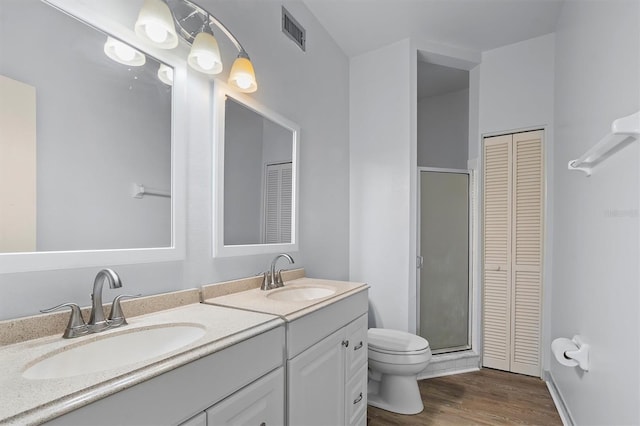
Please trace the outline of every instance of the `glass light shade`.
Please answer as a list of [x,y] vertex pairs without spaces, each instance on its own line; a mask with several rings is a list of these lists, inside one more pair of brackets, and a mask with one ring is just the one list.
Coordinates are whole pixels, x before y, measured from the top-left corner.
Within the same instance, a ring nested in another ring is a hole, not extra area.
[[217,41],[213,35],[205,32],[201,32],[196,37],[192,45],[188,58],[188,64],[194,69],[205,74],[214,75],[220,73],[223,68],[221,57]]
[[143,5],[139,13],[138,18],[135,24],[135,33],[142,39],[160,48],[167,49],[175,48],[178,44],[178,36],[176,32],[172,14],[167,4],[161,0],[145,0]]
[[111,59],[122,64],[132,66],[141,66],[145,64],[146,58],[144,54],[125,43],[111,37],[107,37],[107,40],[104,45],[104,53]]
[[158,78],[164,83],[170,86],[174,85],[173,84],[174,72],[173,68],[170,67],[164,64],[160,64],[157,74]]
[[257,84],[254,69],[251,62],[248,58],[239,56],[234,62],[231,69],[228,82],[231,86],[244,93],[251,93],[257,91]]

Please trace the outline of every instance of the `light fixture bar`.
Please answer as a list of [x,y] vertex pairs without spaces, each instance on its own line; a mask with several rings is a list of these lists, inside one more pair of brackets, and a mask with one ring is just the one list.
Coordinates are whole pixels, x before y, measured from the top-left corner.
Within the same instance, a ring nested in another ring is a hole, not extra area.
[[[192,68],[207,74],[216,74],[222,71],[222,64],[221,62],[215,66],[205,69],[201,67],[197,59],[201,52],[203,56],[207,56],[204,49],[198,49],[194,54],[194,46],[202,44],[200,39],[197,44],[192,31],[186,28],[187,21],[191,19],[196,15],[202,16],[202,22],[205,28],[201,32],[209,32],[205,29],[211,30],[211,24],[213,24],[226,35],[239,52],[231,68],[229,76],[229,84],[236,89],[242,92],[251,93],[257,91],[257,83],[254,69],[248,54],[237,38],[233,34],[220,20],[206,10],[189,0],[179,0],[182,5],[184,5],[191,10],[182,17],[177,16],[174,9],[174,19],[182,34],[186,41],[191,43],[192,47],[188,62]],[[215,48],[211,47],[206,50],[216,51],[216,61],[221,60],[216,41]],[[198,34],[198,37],[202,38],[202,34]],[[212,34],[211,39],[215,40]]]
[[199,72],[210,75],[216,75],[223,71],[222,59],[217,41],[213,33],[212,24],[227,37],[238,51],[238,55],[232,65],[228,81],[230,86],[243,93],[251,93],[257,91],[257,83],[254,69],[248,54],[240,42],[226,26],[216,17],[195,3],[189,0],[145,0],[145,5],[152,4],[157,6],[157,2],[163,2],[171,12],[174,25],[178,31],[180,37],[184,39],[191,47],[187,60],[189,66]]
[[227,27],[222,22],[209,12],[195,3],[189,0],[182,0],[180,1],[193,9],[193,11],[184,17],[180,18],[176,18],[177,23],[180,28],[182,33],[188,35],[187,41],[192,42],[195,37],[187,30],[182,26],[183,22],[192,17],[196,13],[206,17],[205,20],[207,24],[212,23],[224,33],[234,45],[239,52],[246,52],[244,48],[239,41]]

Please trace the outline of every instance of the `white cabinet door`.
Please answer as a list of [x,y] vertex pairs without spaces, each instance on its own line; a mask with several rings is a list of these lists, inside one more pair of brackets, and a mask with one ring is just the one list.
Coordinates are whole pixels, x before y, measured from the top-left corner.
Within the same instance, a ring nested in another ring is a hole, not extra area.
[[345,334],[344,329],[340,329],[300,354],[288,362],[289,425],[306,426],[316,425],[320,426],[344,424],[345,360],[343,343]]
[[276,426],[284,424],[284,371],[281,367],[206,410],[207,418],[207,426],[232,425]]

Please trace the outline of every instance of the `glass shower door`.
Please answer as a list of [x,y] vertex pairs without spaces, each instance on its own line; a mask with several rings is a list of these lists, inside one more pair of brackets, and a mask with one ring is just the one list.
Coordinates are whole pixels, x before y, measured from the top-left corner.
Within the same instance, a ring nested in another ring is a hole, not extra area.
[[419,304],[418,321],[418,333],[429,341],[432,353],[441,353],[469,349],[470,341],[469,240],[469,173],[466,171],[420,168],[419,235],[419,251],[420,261],[418,295]]

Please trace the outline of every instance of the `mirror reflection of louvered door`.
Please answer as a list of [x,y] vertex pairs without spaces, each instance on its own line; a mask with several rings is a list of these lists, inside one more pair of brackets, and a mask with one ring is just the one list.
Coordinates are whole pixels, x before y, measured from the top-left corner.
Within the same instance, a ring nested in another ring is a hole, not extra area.
[[285,243],[291,243],[292,217],[292,162],[270,164],[266,166],[265,180],[264,233],[264,243],[270,244]]
[[542,130],[484,138],[484,151],[483,270],[483,366],[535,376],[540,376],[540,351],[541,331],[543,195],[543,176]]

